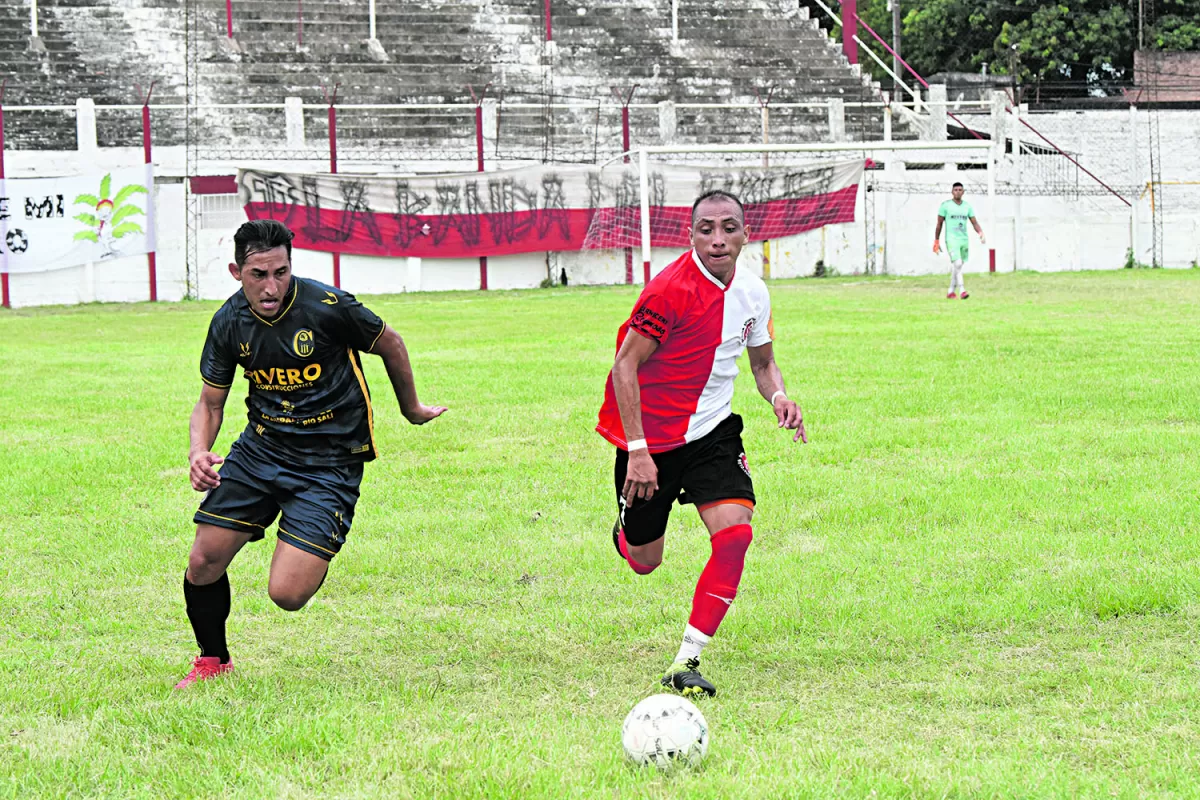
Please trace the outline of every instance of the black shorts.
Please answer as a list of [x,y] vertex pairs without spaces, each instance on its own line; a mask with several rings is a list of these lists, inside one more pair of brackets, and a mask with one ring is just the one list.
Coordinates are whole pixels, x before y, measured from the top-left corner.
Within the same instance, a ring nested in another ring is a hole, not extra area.
[[282,513],[278,529],[280,540],[328,561],[339,552],[350,530],[363,472],[363,463],[321,467],[304,466],[297,470],[279,463],[257,448],[248,447],[239,438],[219,468],[221,484],[207,493],[194,517],[194,523],[212,525],[250,534],[252,542],[264,538],[266,528]]
[[755,500],[752,482],[740,434],[743,429],[741,417],[732,413],[713,430],[701,438],[669,451],[651,455],[657,469],[658,489],[649,500],[636,500],[627,507],[622,496],[628,462],[628,452],[617,448],[614,479],[621,522],[627,543],[640,547],[664,536],[673,503],[703,505],[731,499]]

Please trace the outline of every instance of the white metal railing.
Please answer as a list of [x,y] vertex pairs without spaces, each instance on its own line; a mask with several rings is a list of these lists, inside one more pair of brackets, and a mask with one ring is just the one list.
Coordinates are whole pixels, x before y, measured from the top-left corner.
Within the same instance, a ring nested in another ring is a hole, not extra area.
[[817,6],[823,10],[829,18],[839,25],[841,24],[841,19],[830,7],[820,0],[813,0]]
[[[913,89],[866,44],[856,35],[852,37],[860,49],[864,51],[913,98],[913,110],[920,113],[922,102],[920,92]],[[842,21],[838,14],[821,0],[812,0],[836,25],[841,25]]]
[[914,111],[920,112],[921,102],[921,97],[920,93],[912,88],[898,75],[878,56],[868,47],[862,41],[857,35],[852,38],[899,86],[906,90],[913,100]]

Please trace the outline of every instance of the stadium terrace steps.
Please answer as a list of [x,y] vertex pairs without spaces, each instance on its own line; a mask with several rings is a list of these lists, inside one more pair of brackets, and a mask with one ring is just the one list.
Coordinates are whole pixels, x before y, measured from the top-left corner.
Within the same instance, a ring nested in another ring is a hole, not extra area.
[[[717,7],[684,0],[679,5],[679,43],[672,43],[670,0],[555,0],[553,21],[554,48],[547,48],[540,0],[483,0],[445,3],[423,0],[378,8],[376,36],[390,60],[378,63],[366,46],[369,27],[366,0],[303,0],[303,45],[297,43],[297,3],[292,0],[234,0],[234,33],[238,51],[226,45],[224,7],[193,2],[190,12],[192,56],[197,75],[194,98],[200,103],[281,103],[287,95],[322,103],[324,86],[340,83],[340,103],[470,102],[469,86],[510,103],[612,102],[611,87],[623,91],[638,83],[633,103],[757,102],[758,93],[774,86],[773,103],[878,100],[878,88],[854,71],[816,22],[767,0],[730,0]],[[173,0],[41,0],[41,35],[48,52],[41,56],[25,51],[29,9],[13,2],[0,5],[0,67],[13,74],[8,103],[72,103],[85,95],[105,104],[138,102],[132,84],[156,81],[155,100],[181,103],[186,91],[188,18]],[[620,130],[609,108],[597,131],[596,114],[559,109],[503,110],[500,142],[489,142],[489,151],[535,158],[567,152],[607,155],[619,148]],[[344,148],[411,151],[414,160],[443,149],[458,151],[474,130],[463,131],[463,114],[373,113],[389,124],[373,124],[365,113],[346,110],[338,129]],[[700,110],[679,108],[675,142],[760,141],[760,116],[755,109]],[[225,112],[202,110],[197,128],[214,141],[259,140],[263,149],[283,149],[278,112]],[[772,111],[772,142],[828,140],[827,112],[819,108]],[[72,146],[75,120],[64,116],[41,133],[18,128],[14,146]],[[882,133],[879,112],[845,111],[848,138],[878,138]],[[662,142],[656,109],[636,109],[634,143]],[[140,140],[140,119],[106,121],[100,136],[115,144]],[[307,113],[309,149],[323,148],[324,123]],[[180,141],[179,121],[156,121],[156,141]],[[448,148],[429,148],[440,132]]]

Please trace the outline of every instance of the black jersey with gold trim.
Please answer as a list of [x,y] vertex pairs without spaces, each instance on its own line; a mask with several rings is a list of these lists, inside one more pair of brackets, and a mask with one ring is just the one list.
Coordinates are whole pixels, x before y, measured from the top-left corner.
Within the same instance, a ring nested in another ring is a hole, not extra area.
[[248,425],[241,438],[248,444],[260,446],[291,463],[318,465],[354,463],[374,459],[373,414],[369,392],[358,351],[370,352],[384,331],[384,322],[349,293],[316,281],[293,276],[279,313],[268,321],[255,313],[241,290],[231,297],[213,316],[201,359],[201,378],[216,388],[230,388],[240,367],[248,383]]

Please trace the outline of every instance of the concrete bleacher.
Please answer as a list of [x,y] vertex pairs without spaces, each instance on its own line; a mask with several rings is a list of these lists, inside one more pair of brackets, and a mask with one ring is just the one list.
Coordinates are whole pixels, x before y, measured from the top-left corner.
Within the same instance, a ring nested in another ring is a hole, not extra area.
[[[160,103],[183,103],[186,79],[183,20],[176,3],[165,0],[124,0],[119,3],[96,0],[39,0],[39,36],[31,38],[29,7],[26,3],[0,3],[0,79],[7,79],[5,106],[74,106],[78,98],[89,98],[99,105],[137,104],[140,99],[135,83],[145,89],[155,82],[153,101]],[[10,149],[74,149],[76,141],[75,120],[71,111],[16,112],[6,117],[6,141]],[[141,117],[137,111],[113,112],[97,116],[97,136],[100,146],[134,146],[141,143]],[[161,144],[182,143],[183,125],[161,118],[156,121],[155,138]]]
[[[503,108],[494,152],[513,158],[577,160],[619,149],[619,124],[610,107],[601,118],[589,110],[550,109],[549,102],[612,103],[611,87],[624,91],[637,83],[634,103],[751,103],[774,86],[772,104],[879,100],[877,87],[862,78],[805,12],[763,0],[731,0],[716,6],[688,0],[679,3],[679,43],[672,42],[670,0],[554,0],[553,47],[546,47],[541,0],[489,0],[377,4],[377,38],[388,60],[368,48],[369,23],[366,0],[303,0],[303,43],[297,41],[297,3],[292,0],[234,0],[235,49],[226,39],[224,4],[191,2],[184,10],[173,0],[40,0],[40,40],[45,52],[29,50],[27,5],[0,3],[0,77],[11,76],[7,104],[73,104],[77,97],[91,97],[97,104],[138,103],[134,85],[156,81],[156,102],[185,102],[191,61],[193,103],[282,103],[287,96],[322,103],[325,89],[339,83],[339,102],[349,104],[470,103],[469,85],[509,104],[526,103],[533,108]],[[387,150],[396,157],[474,157],[473,120],[469,114],[423,109],[365,112],[348,109],[339,116],[339,139],[346,150]],[[229,149],[283,137],[278,114],[206,109],[193,122],[193,135]],[[678,109],[676,142],[761,141],[760,115],[757,110]],[[68,148],[74,137],[73,117],[59,114],[58,123],[9,120],[10,148]],[[824,141],[830,136],[826,109],[772,111],[771,141]],[[98,114],[100,145],[132,145],[141,139],[137,114]],[[880,115],[846,108],[846,139],[879,138]],[[182,115],[155,117],[155,139],[164,145],[183,141]],[[661,142],[656,114],[634,114],[634,143]],[[319,147],[326,132],[322,114],[308,113],[306,132],[312,146]]]

